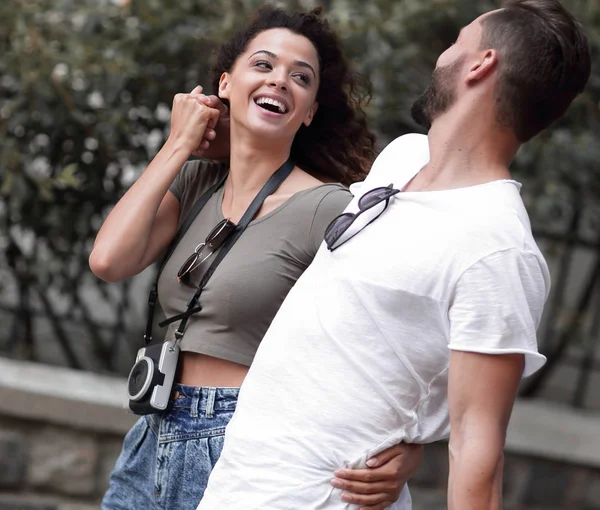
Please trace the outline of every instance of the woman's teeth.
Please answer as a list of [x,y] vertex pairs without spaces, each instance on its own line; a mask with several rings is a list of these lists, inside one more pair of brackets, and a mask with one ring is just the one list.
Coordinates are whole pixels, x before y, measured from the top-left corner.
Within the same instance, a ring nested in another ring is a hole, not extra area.
[[287,113],[287,109],[286,105],[279,101],[271,98],[265,97],[260,97],[254,101],[256,104],[270,111],[276,112],[282,114]]

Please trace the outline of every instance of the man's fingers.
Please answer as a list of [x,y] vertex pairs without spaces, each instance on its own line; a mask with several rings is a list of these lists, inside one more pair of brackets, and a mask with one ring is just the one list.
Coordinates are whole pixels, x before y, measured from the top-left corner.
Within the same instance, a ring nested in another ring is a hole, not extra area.
[[210,108],[208,114],[209,112],[209,120],[207,124],[207,128],[212,130],[213,129],[214,129],[218,121],[220,113],[217,109],[211,108]]
[[209,148],[210,144],[208,141],[204,140],[200,143],[200,145],[191,153],[195,156],[201,157],[205,151]]
[[367,465],[372,468],[375,467],[380,466],[388,462],[395,457],[403,454],[403,447],[400,445],[394,445],[367,460]]
[[226,113],[228,109],[227,106],[223,103],[219,97],[215,95],[210,95],[212,96],[208,96],[209,102],[210,100],[209,106],[210,106],[217,109],[222,113]]
[[216,132],[212,129],[208,129],[205,131],[204,138],[206,140],[211,141],[215,139],[216,137]]

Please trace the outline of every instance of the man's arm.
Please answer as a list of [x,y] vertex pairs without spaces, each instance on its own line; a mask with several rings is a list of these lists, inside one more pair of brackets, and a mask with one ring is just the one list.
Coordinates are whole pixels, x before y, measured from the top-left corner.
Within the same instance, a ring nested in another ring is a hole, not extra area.
[[493,355],[453,350],[450,357],[449,382],[448,393],[451,428],[449,445],[450,461],[450,472],[448,488],[448,510],[502,510],[502,485],[503,451],[507,427],[524,367],[523,354],[507,354]]

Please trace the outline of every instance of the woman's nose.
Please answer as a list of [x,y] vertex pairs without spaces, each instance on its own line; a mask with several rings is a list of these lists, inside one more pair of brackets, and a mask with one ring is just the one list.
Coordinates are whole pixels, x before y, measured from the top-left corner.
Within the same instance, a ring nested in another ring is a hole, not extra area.
[[269,86],[286,91],[287,89],[287,76],[286,76],[282,73],[277,75],[272,74],[269,78],[268,83]]

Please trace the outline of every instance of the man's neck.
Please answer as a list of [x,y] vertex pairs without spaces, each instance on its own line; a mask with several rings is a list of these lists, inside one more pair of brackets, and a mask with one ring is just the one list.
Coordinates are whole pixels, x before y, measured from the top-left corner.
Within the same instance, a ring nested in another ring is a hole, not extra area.
[[428,134],[430,153],[430,161],[415,177],[408,187],[410,191],[454,189],[471,186],[502,179],[510,179],[509,165],[519,147],[519,143],[511,132],[498,126],[492,116],[493,112],[476,112],[470,111],[460,116],[460,112],[449,112],[436,119]]

